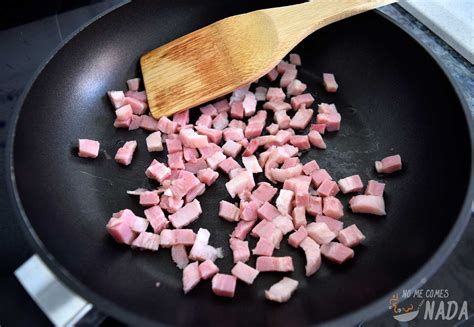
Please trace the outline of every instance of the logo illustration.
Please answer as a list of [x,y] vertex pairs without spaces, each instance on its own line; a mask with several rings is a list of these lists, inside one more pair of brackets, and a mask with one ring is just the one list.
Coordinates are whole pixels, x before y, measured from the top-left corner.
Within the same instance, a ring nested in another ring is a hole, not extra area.
[[425,301],[423,298],[417,306],[415,311],[415,307],[412,302],[408,305],[401,307],[397,306],[400,301],[399,296],[400,295],[396,294],[391,297],[390,301],[390,309],[392,309],[394,314],[393,318],[400,322],[406,322],[410,321],[414,319],[418,316],[419,312]]

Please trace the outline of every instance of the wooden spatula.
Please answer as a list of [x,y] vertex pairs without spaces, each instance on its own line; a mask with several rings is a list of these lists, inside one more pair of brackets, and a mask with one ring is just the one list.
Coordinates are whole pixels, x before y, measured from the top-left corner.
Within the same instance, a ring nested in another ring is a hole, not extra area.
[[315,0],[296,5],[260,10],[226,18],[175,40],[143,55],[141,59],[141,66],[150,109],[154,117],[168,116],[180,111],[188,109],[227,94],[239,87],[251,83],[264,75],[277,65],[285,55],[308,35],[329,24],[383,5],[395,2],[394,0]]

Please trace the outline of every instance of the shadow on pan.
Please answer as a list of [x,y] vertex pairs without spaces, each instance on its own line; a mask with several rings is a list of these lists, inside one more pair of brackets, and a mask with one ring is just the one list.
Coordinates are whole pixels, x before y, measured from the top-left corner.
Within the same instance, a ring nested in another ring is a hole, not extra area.
[[[124,80],[139,75],[139,56],[149,50],[226,16],[262,8],[293,3],[289,1],[202,1],[198,5],[191,1],[158,1],[134,1],[106,15],[79,33],[54,56],[37,77],[18,112],[18,122],[11,135],[11,192],[26,229],[41,256],[64,282],[101,309],[123,321],[136,324],[221,325],[262,325],[281,326],[326,323],[356,323],[387,308],[390,295],[398,288],[408,288],[418,285],[442,263],[457,241],[467,221],[472,190],[472,145],[466,109],[446,75],[433,58],[413,39],[381,14],[370,12],[326,27],[308,38],[295,50],[302,55],[303,66],[299,75],[319,102],[334,102],[343,116],[342,131],[324,137],[329,148],[325,151],[313,149],[302,156],[303,162],[315,159],[337,179],[359,173],[363,180],[376,179],[387,183],[386,192],[387,217],[353,215],[347,208],[348,197],[343,197],[346,213],[343,219],[346,226],[356,222],[368,238],[356,251],[355,259],[340,267],[324,262],[317,274],[310,278],[304,277],[304,258],[302,252],[285,246],[274,255],[293,255],[296,271],[288,275],[301,281],[293,300],[282,306],[264,300],[263,291],[283,276],[277,273],[262,273],[252,287],[239,282],[234,300],[218,298],[212,294],[209,280],[201,283],[185,297],[181,290],[181,272],[172,264],[169,250],[161,250],[156,254],[134,251],[111,240],[104,227],[112,213],[128,207],[140,215],[141,209],[134,198],[125,194],[126,189],[155,186],[142,173],[153,159],[166,160],[163,154],[148,154],[144,140],[147,134],[141,130],[131,132],[113,129],[114,113],[105,96],[107,90],[125,88]],[[232,266],[232,256],[228,247],[228,237],[234,226],[218,218],[218,201],[231,200],[223,184],[228,180],[224,176],[200,198],[204,213],[192,228],[206,227],[212,231],[211,244],[224,247],[226,257],[219,262],[222,272],[229,273]],[[399,152],[404,160],[404,170],[389,176],[376,175],[373,168],[374,160]],[[131,138],[140,141],[134,161],[130,167],[119,166],[111,159],[120,145]],[[75,146],[78,138],[100,139],[102,152],[97,160],[78,159]],[[321,86],[322,72],[334,72],[341,87],[337,94],[326,94]]]

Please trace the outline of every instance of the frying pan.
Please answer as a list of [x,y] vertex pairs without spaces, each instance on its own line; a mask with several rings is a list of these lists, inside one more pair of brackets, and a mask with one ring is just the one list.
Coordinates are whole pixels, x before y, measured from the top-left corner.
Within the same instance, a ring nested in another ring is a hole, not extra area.
[[[359,173],[363,180],[376,179],[386,182],[387,217],[352,214],[347,208],[348,195],[341,197],[346,209],[345,226],[356,222],[368,238],[356,251],[355,258],[340,267],[324,261],[321,269],[313,277],[305,278],[303,252],[283,245],[276,255],[293,255],[297,271],[288,275],[301,281],[297,293],[286,305],[278,305],[264,300],[263,291],[283,276],[279,273],[262,273],[252,287],[239,283],[233,301],[212,295],[209,281],[202,282],[185,297],[181,290],[181,272],[172,264],[168,249],[153,253],[134,251],[113,241],[104,227],[112,213],[127,207],[141,214],[136,199],[124,193],[131,188],[156,186],[143,175],[152,158],[165,160],[164,154],[147,153],[144,140],[147,133],[141,130],[130,132],[113,128],[113,111],[105,96],[107,90],[125,88],[124,81],[140,74],[138,61],[140,55],[171,40],[224,17],[257,9],[296,3],[291,1],[205,1],[163,0],[158,1],[134,1],[104,16],[80,32],[55,54],[37,76],[17,111],[16,127],[12,128],[8,148],[9,189],[26,231],[41,256],[62,281],[106,313],[132,324],[224,325],[228,326],[251,325],[291,326],[322,323],[345,324],[356,323],[387,308],[390,296],[400,290],[418,286],[438,268],[456,244],[467,222],[473,193],[472,128],[465,102],[440,64],[424,48],[392,21],[380,13],[370,12],[328,26],[306,39],[296,50],[304,61],[300,76],[319,102],[334,102],[343,116],[342,131],[325,135],[327,151],[312,150],[302,155],[303,162],[315,159],[337,179]],[[226,176],[222,178],[199,198],[204,214],[191,228],[207,227],[212,232],[211,245],[224,247],[225,258],[218,262],[222,272],[229,272],[233,263],[227,240],[234,225],[217,218],[218,201],[231,200],[225,189]],[[400,152],[404,161],[404,170],[388,176],[377,175],[373,168],[374,160]],[[128,167],[117,165],[112,159],[118,147],[130,139],[138,139],[139,145],[133,164]],[[95,161],[77,157],[77,138],[100,139],[103,151]],[[328,94],[322,89],[321,72],[335,72],[341,87],[337,94]]]

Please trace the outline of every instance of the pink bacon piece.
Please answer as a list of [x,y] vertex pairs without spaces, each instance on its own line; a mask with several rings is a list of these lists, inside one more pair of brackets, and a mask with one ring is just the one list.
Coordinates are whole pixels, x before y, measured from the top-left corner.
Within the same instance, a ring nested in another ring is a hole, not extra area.
[[321,264],[321,256],[320,247],[311,237],[306,237],[299,245],[305,253],[306,260],[305,271],[307,277],[312,275],[320,268]]
[[313,104],[314,100],[313,96],[309,93],[305,93],[292,97],[290,101],[291,105],[294,110],[298,110],[304,106],[307,108],[311,106]]
[[196,234],[190,229],[176,229],[172,230],[168,229],[163,229],[160,234],[160,246],[164,248],[168,248],[173,246],[178,245],[190,246],[194,244],[196,238]]
[[255,224],[256,220],[250,221],[246,221],[243,220],[239,221],[236,227],[233,231],[231,235],[231,237],[237,238],[243,240],[245,239],[247,235]]
[[311,238],[319,244],[322,245],[330,242],[336,238],[336,234],[332,231],[329,228],[325,223],[321,222],[314,222],[312,223],[307,225],[306,228],[309,237]]
[[337,91],[338,87],[338,85],[335,79],[335,78],[334,74],[330,73],[323,73],[323,83],[325,88],[327,92],[329,92],[333,93]]
[[352,212],[357,213],[364,213],[377,215],[381,216],[386,215],[385,208],[384,200],[382,196],[364,195],[359,195],[352,197],[349,203],[350,209],[351,207]]
[[327,216],[329,216],[336,219],[340,219],[344,214],[343,210],[343,206],[339,199],[333,196],[330,196],[323,198],[323,214]]
[[365,191],[364,194],[366,195],[383,196],[385,185],[386,184],[382,183],[372,180],[369,180]]
[[184,293],[186,294],[190,291],[200,282],[201,278],[200,272],[199,269],[199,264],[198,262],[194,262],[189,264],[183,269],[183,274],[182,278],[183,288]]
[[232,275],[249,285],[253,284],[254,280],[255,280],[259,273],[259,271],[240,261],[236,263],[236,264],[232,269],[231,271]]
[[290,235],[288,239],[288,243],[292,246],[296,248],[299,247],[299,246],[304,239],[308,236],[308,233],[305,227],[306,226],[300,226],[299,229],[291,234]]
[[299,80],[298,79],[294,79],[296,80],[291,81],[287,88],[287,94],[290,96],[295,96],[300,95],[307,89],[307,85]]
[[311,109],[300,108],[296,113],[291,120],[289,125],[291,128],[298,129],[305,129],[306,127],[309,123],[310,122],[313,115],[314,111]]
[[401,156],[397,154],[397,155],[390,156],[386,157],[380,161],[376,161],[375,164],[376,171],[379,173],[392,173],[394,172],[402,169],[402,165]]
[[337,238],[342,244],[348,247],[353,247],[358,245],[363,241],[364,241],[366,237],[365,236],[359,229],[355,224],[354,224],[345,228],[338,233]]
[[133,155],[137,146],[137,141],[133,140],[134,141],[128,141],[120,148],[118,150],[115,156],[115,161],[120,164],[127,166],[130,165],[131,162],[133,158]]
[[335,242],[331,242],[321,246],[320,250],[322,255],[334,263],[341,264],[350,259],[354,257],[354,251],[350,248],[340,243]]
[[291,297],[291,296],[298,287],[298,281],[287,277],[284,277],[283,279],[276,283],[271,286],[269,290],[265,290],[265,296],[268,300],[280,303],[284,303],[288,301]]
[[169,216],[169,220],[175,228],[181,228],[188,225],[197,219],[202,212],[201,206],[199,201],[195,199],[191,202],[187,204],[175,213]]
[[236,286],[236,277],[232,275],[218,273],[213,277],[212,282],[212,289],[215,294],[219,296],[226,297],[230,297],[230,298],[234,297],[235,290]]
[[240,262],[238,261],[244,262],[248,261],[250,257],[250,252],[247,241],[240,240],[236,238],[230,238],[229,242],[231,250],[233,251],[233,262],[235,263]]
[[220,271],[218,267],[213,261],[208,259],[199,264],[199,271],[203,280],[206,280],[211,278]]
[[340,190],[345,194],[353,192],[360,192],[363,188],[363,184],[361,179],[359,175],[354,175],[339,180],[338,183]]
[[274,246],[273,242],[265,238],[260,238],[256,245],[256,247],[252,250],[252,254],[254,255],[261,256],[272,256],[275,247]]
[[238,221],[240,217],[240,209],[233,204],[223,200],[221,202],[220,200],[219,213],[219,217],[231,222],[236,221]]
[[160,241],[159,235],[147,232],[141,232],[138,236],[131,244],[131,248],[136,248],[154,251],[158,251],[159,247]]
[[256,261],[256,269],[260,272],[268,272],[272,271],[281,272],[289,272],[294,271],[294,269],[292,257],[288,256],[283,257],[279,257],[259,256]]
[[184,269],[189,263],[188,255],[186,251],[186,249],[184,245],[175,245],[171,247],[171,253],[172,259],[175,263],[179,269]]
[[78,156],[84,158],[97,158],[99,151],[100,147],[100,143],[98,141],[87,139],[79,139],[78,142],[79,143],[79,147]]
[[200,181],[208,186],[212,185],[217,179],[219,177],[219,173],[215,171],[210,168],[204,168],[206,169],[202,169],[197,172],[197,176]]

